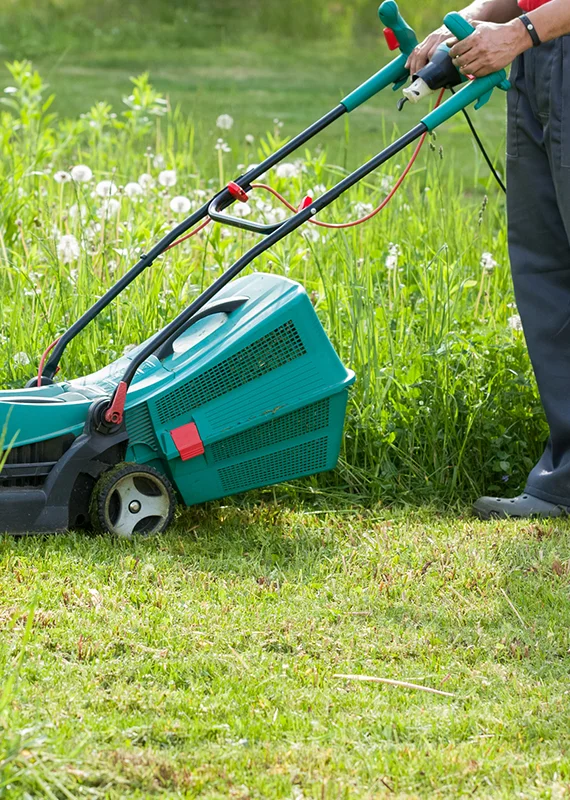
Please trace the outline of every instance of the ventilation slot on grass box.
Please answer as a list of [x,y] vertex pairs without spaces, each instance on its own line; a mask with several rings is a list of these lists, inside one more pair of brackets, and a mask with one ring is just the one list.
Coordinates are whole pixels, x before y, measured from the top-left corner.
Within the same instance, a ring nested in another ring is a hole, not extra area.
[[288,321],[276,329],[172,392],[157,402],[157,411],[161,424],[165,423],[250,382],[257,379],[305,354],[306,350],[293,321]]
[[127,411],[125,416],[127,431],[129,435],[129,443],[132,447],[137,444],[143,444],[156,451],[158,450],[154,429],[148,408],[146,404],[142,404]]
[[219,474],[224,491],[231,492],[237,492],[286,480],[292,477],[319,472],[326,469],[328,440],[326,436],[317,440],[262,457],[246,461],[233,466],[221,468]]
[[318,402],[264,423],[215,443],[210,448],[211,455],[214,461],[218,462],[241,456],[254,451],[290,440],[303,435],[327,428],[329,423],[329,399],[327,398]]

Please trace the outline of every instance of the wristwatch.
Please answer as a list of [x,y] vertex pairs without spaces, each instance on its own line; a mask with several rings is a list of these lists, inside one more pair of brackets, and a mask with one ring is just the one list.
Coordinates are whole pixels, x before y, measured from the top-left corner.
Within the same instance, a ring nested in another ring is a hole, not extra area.
[[524,25],[531,38],[533,43],[533,47],[541,46],[542,42],[539,36],[533,23],[530,19],[526,14],[522,14],[519,18]]

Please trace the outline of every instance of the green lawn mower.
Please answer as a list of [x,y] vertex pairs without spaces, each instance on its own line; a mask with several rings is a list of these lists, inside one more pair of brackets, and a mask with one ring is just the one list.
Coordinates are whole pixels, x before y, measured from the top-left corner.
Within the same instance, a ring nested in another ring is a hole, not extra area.
[[[406,97],[413,102],[433,90],[458,85],[462,80],[445,52],[417,76],[410,76],[405,62],[418,41],[391,0],[379,7],[390,47],[402,51],[393,61],[347,96],[340,104],[260,164],[228,185],[168,234],[131,269],[45,352],[36,377],[23,389],[0,392],[0,430],[4,431],[0,478],[0,531],[18,534],[61,531],[91,526],[122,537],[163,532],[172,520],[177,501],[187,506],[334,469],[339,455],[349,388],[356,377],[341,364],[303,288],[285,277],[255,273],[233,280],[261,254],[306,223],[319,224],[315,217],[342,194],[401,151],[473,103],[484,104],[495,88],[509,89],[504,71],[465,83],[455,95],[426,115],[414,128],[317,199],[309,197],[282,224],[266,225],[225,213],[234,203],[246,200],[257,187],[256,180],[343,115],[349,113],[387,87],[402,88],[413,78]],[[55,382],[60,361],[69,343],[168,248],[212,221],[259,233],[260,240],[167,326],[113,364],[87,377]],[[461,40],[475,30],[457,14],[449,14],[444,23]]]

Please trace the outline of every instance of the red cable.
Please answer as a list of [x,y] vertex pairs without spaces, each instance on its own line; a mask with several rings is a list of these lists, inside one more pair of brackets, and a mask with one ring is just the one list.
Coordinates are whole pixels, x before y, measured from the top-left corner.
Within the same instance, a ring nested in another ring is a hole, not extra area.
[[[59,338],[50,344],[41,357],[38,369],[37,386],[41,387],[42,383],[43,371],[48,357],[51,352],[59,342]],[[194,236],[210,224],[211,219],[207,218],[203,223],[189,234],[171,244],[169,247],[165,248],[165,252]]]
[[191,238],[209,225],[212,220],[210,218],[206,218],[204,222],[190,233],[183,237],[177,240],[166,248],[165,247],[164,253],[171,249],[177,246],[183,242]]
[[[354,227],[364,223],[370,220],[383,210],[393,198],[411,170],[417,159],[424,144],[429,132],[427,130],[421,137],[407,166],[391,191],[378,207],[367,215],[357,220],[346,223],[335,224],[322,222],[315,219],[310,219],[309,222],[320,227],[332,229],[344,229]],[[267,184],[252,184],[252,188],[262,189],[268,191],[293,212],[299,211],[291,204],[278,192]],[[435,107],[436,109],[441,103],[446,89],[443,89],[438,98]]]
[[40,387],[42,386],[43,371],[45,367],[45,364],[49,355],[59,342],[60,337],[52,342],[43,354],[40,361],[38,369],[37,386]]
[[[428,135],[428,130],[421,137],[409,163],[391,191],[378,207],[364,217],[354,221],[346,223],[335,224],[322,222],[312,218],[308,221],[320,227],[332,229],[345,229],[357,226],[370,220],[386,207],[398,190],[411,170],[417,159]],[[251,187],[268,191],[290,210],[295,213],[299,210],[291,204],[278,192],[267,184],[252,184]],[[179,245],[197,234],[208,226],[212,220],[207,217],[204,222],[190,233],[174,242],[166,248],[165,252]],[[59,337],[51,344],[42,355],[38,369],[37,385],[41,387],[43,372],[47,358],[59,341]],[[435,109],[440,105],[446,89],[442,89],[435,105]]]

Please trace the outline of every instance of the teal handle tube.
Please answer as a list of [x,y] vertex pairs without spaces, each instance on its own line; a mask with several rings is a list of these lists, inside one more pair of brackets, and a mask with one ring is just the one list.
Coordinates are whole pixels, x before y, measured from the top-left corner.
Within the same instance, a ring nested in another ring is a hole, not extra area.
[[349,113],[392,84],[396,90],[405,83],[409,76],[409,70],[405,67],[408,57],[418,44],[416,34],[403,18],[395,0],[385,0],[378,9],[379,16],[384,25],[392,30],[396,37],[402,54],[370,78],[340,102]]
[[409,72],[405,66],[408,56],[403,53],[393,61],[370,78],[341,101],[341,103],[349,113],[367,101],[379,92],[383,90],[392,84],[401,84],[407,79]]
[[399,10],[397,3],[393,0],[385,0],[379,8],[379,16],[384,25],[392,30],[398,41],[402,53],[409,56],[413,50],[417,47],[418,41],[415,33],[411,27],[406,23]]
[[444,23],[446,26],[459,41],[463,40],[475,32],[475,27],[470,24],[466,19],[456,12],[449,12],[444,19]]
[[511,87],[506,78],[505,71],[501,71],[472,81],[441,105],[423,118],[422,122],[428,130],[432,131],[450,119],[476,101],[481,105],[489,99],[494,89],[498,87],[507,90]]

